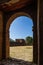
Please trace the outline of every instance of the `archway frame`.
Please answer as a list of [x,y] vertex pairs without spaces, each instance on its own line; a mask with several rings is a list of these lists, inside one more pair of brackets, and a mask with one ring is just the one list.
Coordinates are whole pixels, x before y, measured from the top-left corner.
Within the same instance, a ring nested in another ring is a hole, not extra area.
[[9,42],[10,44],[9,39],[9,31],[10,25],[13,21],[15,19],[18,17],[22,16],[26,16],[32,19],[33,22],[33,19],[32,18],[28,13],[24,12],[18,12],[14,14],[8,19],[6,26],[6,58],[9,58],[9,54],[10,56],[9,51],[10,53],[9,46]]

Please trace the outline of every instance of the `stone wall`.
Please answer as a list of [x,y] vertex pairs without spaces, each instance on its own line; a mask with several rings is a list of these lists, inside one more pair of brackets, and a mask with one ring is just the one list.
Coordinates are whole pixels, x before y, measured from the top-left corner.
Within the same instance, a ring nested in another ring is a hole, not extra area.
[[38,64],[43,65],[43,0],[40,0],[40,5],[39,16],[39,29],[40,33],[38,34],[40,34],[39,38],[40,36],[39,40],[40,39],[39,51],[39,57],[40,55],[39,61],[40,63]]
[[2,48],[3,36],[3,14],[0,10],[0,59],[2,59]]

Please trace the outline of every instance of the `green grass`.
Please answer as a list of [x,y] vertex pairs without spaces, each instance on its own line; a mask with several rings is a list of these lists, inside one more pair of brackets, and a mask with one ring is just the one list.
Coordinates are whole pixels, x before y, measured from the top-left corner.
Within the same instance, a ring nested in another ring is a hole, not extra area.
[[15,47],[10,47],[10,57],[18,59],[22,59],[23,60],[32,62],[33,60],[33,46],[13,46]]

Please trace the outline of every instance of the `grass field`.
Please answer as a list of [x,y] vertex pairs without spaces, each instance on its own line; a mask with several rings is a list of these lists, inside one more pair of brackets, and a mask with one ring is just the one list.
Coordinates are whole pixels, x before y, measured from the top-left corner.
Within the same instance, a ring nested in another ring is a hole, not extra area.
[[10,47],[10,57],[18,59],[22,59],[23,60],[32,62],[33,60],[33,46],[13,46],[15,47]]

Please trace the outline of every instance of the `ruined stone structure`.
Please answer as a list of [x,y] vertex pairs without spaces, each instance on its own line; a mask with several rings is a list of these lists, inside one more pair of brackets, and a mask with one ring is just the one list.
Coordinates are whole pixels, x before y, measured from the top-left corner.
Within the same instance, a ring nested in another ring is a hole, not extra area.
[[25,40],[23,39],[16,39],[16,42],[21,43],[25,43]]
[[10,41],[10,46],[22,46],[26,45],[26,43],[24,39],[15,39],[15,41]]
[[26,43],[24,39],[16,39],[16,41],[17,45],[22,46],[26,45]]
[[33,32],[33,36],[34,40],[33,45],[33,62],[37,64],[38,65],[43,65],[43,0],[0,0],[0,59],[6,58],[4,59],[9,58],[9,29],[10,25],[14,19],[20,16],[25,16],[30,17],[33,21],[33,28],[34,26]]

